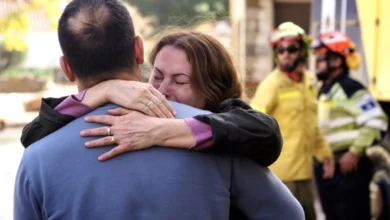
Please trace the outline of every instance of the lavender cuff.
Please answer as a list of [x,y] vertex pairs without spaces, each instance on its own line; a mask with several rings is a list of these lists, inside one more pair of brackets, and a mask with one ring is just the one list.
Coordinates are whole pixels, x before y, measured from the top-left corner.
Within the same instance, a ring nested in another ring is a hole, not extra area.
[[197,150],[201,150],[211,146],[212,142],[212,133],[210,125],[209,125],[198,120],[193,118],[186,118],[184,119],[189,126],[193,135],[195,138],[195,145],[190,148],[191,149]]
[[84,97],[87,90],[84,90],[77,94],[78,95],[73,95],[69,96],[57,106],[56,105],[55,110],[62,114],[70,115],[75,117],[79,117],[93,110],[93,109],[88,106],[83,104],[81,102]]

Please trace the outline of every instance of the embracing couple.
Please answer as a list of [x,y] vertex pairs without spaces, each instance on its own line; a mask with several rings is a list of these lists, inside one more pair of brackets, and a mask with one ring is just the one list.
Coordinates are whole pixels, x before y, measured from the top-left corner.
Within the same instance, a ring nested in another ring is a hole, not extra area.
[[26,148],[16,178],[14,201],[14,220],[69,219],[200,219],[204,220],[227,219],[281,219],[304,220],[302,208],[286,187],[267,167],[277,159],[281,151],[282,141],[278,124],[272,117],[253,110],[241,100],[244,93],[230,55],[218,41],[207,35],[189,30],[172,30],[161,33],[148,59],[153,68],[149,84],[140,82],[140,66],[144,61],[143,42],[135,33],[131,15],[119,0],[73,0],[65,9],[59,21],[58,35],[63,54],[60,60],[61,66],[68,79],[78,85],[79,94],[57,99],[49,98],[43,100],[39,116],[23,129],[22,142]]

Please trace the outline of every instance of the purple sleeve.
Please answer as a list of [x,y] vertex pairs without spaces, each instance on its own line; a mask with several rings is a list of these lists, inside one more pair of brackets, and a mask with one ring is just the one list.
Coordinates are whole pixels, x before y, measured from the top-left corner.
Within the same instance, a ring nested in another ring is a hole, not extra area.
[[79,117],[83,115],[92,111],[93,109],[88,106],[83,104],[81,102],[84,97],[87,90],[82,91],[76,95],[72,95],[68,97],[57,106],[56,105],[55,110],[62,114],[70,115],[75,117]]
[[195,145],[190,148],[190,149],[197,150],[202,150],[207,148],[210,147],[213,141],[212,136],[211,126],[198,120],[193,118],[186,118],[184,119],[189,126],[193,135],[195,138]]

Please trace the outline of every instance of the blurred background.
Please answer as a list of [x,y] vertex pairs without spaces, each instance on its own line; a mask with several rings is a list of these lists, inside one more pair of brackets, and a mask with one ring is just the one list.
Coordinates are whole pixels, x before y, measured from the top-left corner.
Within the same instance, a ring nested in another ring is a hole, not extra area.
[[[379,101],[386,105],[390,100],[390,72],[390,63],[385,60],[387,51],[390,47],[390,31],[382,27],[390,26],[390,19],[386,17],[386,10],[390,8],[390,1],[386,0],[218,0],[124,0],[134,20],[136,31],[144,40],[147,53],[153,43],[154,34],[168,25],[190,27],[213,36],[222,42],[232,53],[249,97],[253,94],[256,87],[274,67],[272,50],[268,42],[269,33],[279,24],[286,21],[293,21],[315,37],[322,30],[336,29],[347,33],[357,45],[358,50],[365,56],[361,69],[352,75],[369,87]],[[23,126],[37,116],[42,97],[58,97],[76,93],[75,86],[67,82],[59,66],[58,58],[62,55],[57,38],[56,27],[58,19],[68,0],[0,0],[0,220],[12,220],[12,199],[14,178],[23,150],[19,140]],[[146,63],[143,67],[144,81],[148,76],[150,68]]]

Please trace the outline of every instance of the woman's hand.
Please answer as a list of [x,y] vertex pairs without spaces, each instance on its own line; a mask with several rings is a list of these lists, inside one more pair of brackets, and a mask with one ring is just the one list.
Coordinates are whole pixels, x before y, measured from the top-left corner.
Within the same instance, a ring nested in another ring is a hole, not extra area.
[[[155,135],[154,130],[161,124],[158,118],[148,116],[136,111],[129,111],[126,115],[122,116],[104,115],[96,115],[88,116],[84,119],[88,122],[99,123],[108,125],[111,127],[104,127],[89,129],[81,131],[81,136],[87,137],[92,136],[107,136],[105,137],[85,143],[86,147],[90,148],[116,144],[118,145],[105,154],[101,155],[98,159],[102,161],[110,159],[120,154],[130,151],[140,150],[148,148],[156,144],[159,140],[157,141],[158,135]],[[122,109],[122,114],[126,111]],[[118,110],[114,110],[114,112]]]
[[88,122],[104,124],[109,125],[104,127],[89,129],[81,131],[81,136],[85,137],[98,136],[107,136],[102,138],[85,143],[86,147],[91,148],[117,144],[118,146],[97,158],[101,161],[107,160],[126,152],[130,151],[146,149],[156,145],[175,148],[182,148],[187,149],[195,145],[195,139],[190,128],[184,120],[180,119],[164,119],[147,116],[141,113],[121,108],[108,110],[110,115],[96,115],[88,116],[84,119]]
[[168,118],[172,118],[176,113],[165,97],[150,84],[141,82],[120,80],[109,80],[98,84],[88,89],[82,101],[82,103],[92,108],[96,108],[106,103],[111,102],[125,108],[138,111],[153,117]]

